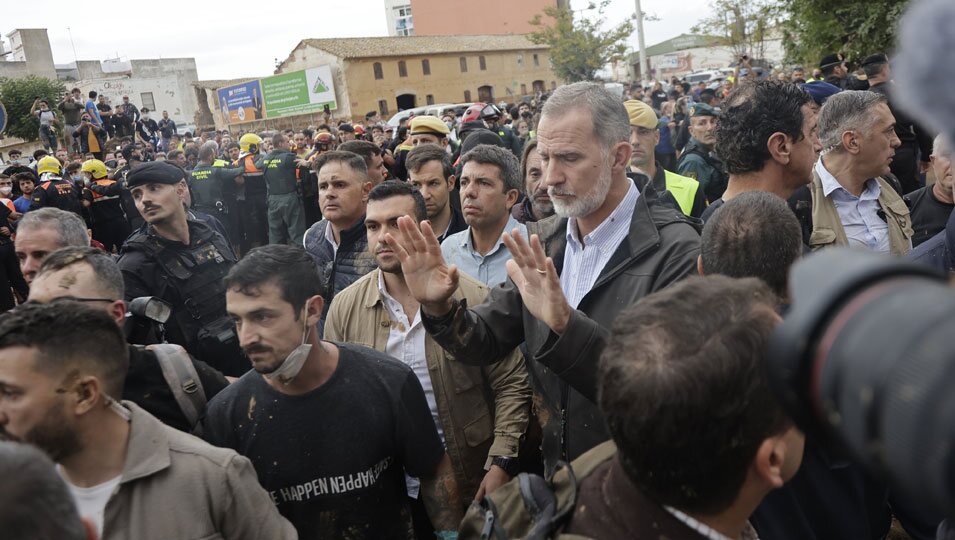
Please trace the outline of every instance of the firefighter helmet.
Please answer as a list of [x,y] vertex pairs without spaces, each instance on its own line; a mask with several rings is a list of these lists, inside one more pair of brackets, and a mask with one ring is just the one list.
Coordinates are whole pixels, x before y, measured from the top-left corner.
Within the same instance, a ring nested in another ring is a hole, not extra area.
[[262,138],[253,133],[245,133],[239,140],[240,151],[246,153],[257,153],[263,142]]

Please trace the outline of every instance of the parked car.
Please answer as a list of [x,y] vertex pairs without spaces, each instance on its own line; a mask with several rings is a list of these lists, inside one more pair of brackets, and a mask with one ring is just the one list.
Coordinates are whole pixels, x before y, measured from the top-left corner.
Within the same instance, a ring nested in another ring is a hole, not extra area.
[[387,122],[388,125],[395,127],[399,125],[400,121],[412,115],[416,116],[427,115],[431,115],[440,117],[443,112],[449,108],[457,108],[456,104],[443,103],[445,104],[434,104],[400,111],[391,117]]

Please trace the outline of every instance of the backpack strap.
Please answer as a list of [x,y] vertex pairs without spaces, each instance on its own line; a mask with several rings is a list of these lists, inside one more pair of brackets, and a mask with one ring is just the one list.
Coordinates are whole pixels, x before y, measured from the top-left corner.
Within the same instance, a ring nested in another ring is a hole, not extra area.
[[155,344],[145,347],[149,351],[153,352],[156,356],[164,377],[177,403],[191,426],[197,426],[202,413],[207,403],[207,399],[197,372],[190,356],[181,346],[170,344]]

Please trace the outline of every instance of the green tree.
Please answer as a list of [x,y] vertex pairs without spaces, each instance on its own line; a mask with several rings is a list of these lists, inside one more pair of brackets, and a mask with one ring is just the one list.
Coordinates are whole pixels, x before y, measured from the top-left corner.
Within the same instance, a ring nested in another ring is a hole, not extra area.
[[536,44],[544,44],[550,47],[549,56],[553,70],[560,79],[570,82],[593,80],[597,71],[609,63],[625,58],[627,48],[626,41],[634,29],[632,18],[628,18],[610,29],[604,30],[604,11],[611,0],[602,0],[598,3],[590,3],[583,16],[575,19],[572,11],[555,6],[547,7],[529,23],[538,29],[527,37]]
[[29,76],[22,78],[0,78],[0,100],[5,106],[8,117],[8,124],[3,135],[17,137],[27,141],[34,141],[38,139],[39,122],[37,118],[28,114],[36,98],[46,99],[49,103],[51,108],[55,108],[66,92],[64,84],[59,81],[36,76]]
[[777,28],[780,11],[778,1],[774,0],[711,0],[710,11],[715,14],[703,19],[690,30],[696,33],[719,37],[723,40],[724,45],[732,50],[735,59],[745,54],[755,59],[765,59],[765,42],[772,38]]
[[809,66],[816,66],[822,57],[832,52],[842,52],[851,61],[859,61],[869,54],[893,49],[896,38],[897,24],[909,0],[883,0],[876,2],[869,0],[782,0],[782,8],[786,16],[782,24],[787,58],[792,61],[803,63]]

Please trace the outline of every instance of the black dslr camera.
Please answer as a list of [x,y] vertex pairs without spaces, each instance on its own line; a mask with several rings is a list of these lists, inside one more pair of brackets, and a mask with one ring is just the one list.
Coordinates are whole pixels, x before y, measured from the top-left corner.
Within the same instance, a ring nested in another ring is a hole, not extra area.
[[947,284],[947,277],[931,268],[870,253],[835,249],[813,255],[794,266],[790,282],[794,304],[771,338],[767,360],[768,378],[784,407],[798,425],[825,448],[851,456],[866,469],[888,481],[894,492],[942,515],[955,516],[955,291]]

